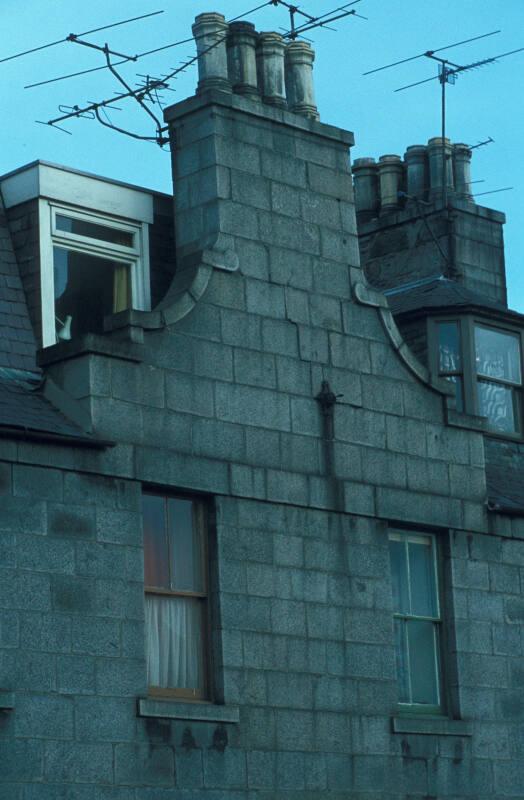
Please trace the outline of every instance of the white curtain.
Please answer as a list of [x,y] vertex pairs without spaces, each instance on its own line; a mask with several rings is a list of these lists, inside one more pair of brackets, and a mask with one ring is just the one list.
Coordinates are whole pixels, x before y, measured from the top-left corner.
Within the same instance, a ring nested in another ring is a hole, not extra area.
[[169,597],[160,595],[146,594],[145,601],[146,623],[146,644],[148,679],[148,685],[166,688],[202,688],[204,684],[202,662],[202,610],[200,601],[191,598]]

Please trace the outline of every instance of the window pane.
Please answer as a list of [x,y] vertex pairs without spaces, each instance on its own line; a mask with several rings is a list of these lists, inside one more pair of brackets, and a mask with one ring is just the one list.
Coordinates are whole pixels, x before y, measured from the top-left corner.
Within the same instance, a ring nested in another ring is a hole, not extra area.
[[430,537],[421,537],[421,542],[408,542],[410,577],[411,599],[411,614],[418,616],[427,616],[438,617],[438,612],[436,594],[436,587],[432,541]]
[[88,332],[103,333],[103,321],[105,316],[128,308],[131,304],[130,265],[111,260],[61,248],[53,247],[54,258],[55,315],[61,321],[57,323],[57,334],[61,331],[63,323],[71,316],[71,338]]
[[397,676],[399,689],[399,703],[410,703],[409,678],[407,651],[406,620],[395,619],[395,637],[396,659]]
[[438,705],[439,701],[437,648],[437,635],[435,623],[416,620],[407,620],[407,625],[411,687],[411,703]]
[[165,499],[159,496],[146,494],[142,497],[144,540],[144,564],[145,586],[169,589],[169,572],[168,567],[169,563],[167,542],[165,512]]
[[145,606],[146,626],[146,649],[148,680],[148,685],[153,687],[204,690],[203,613],[203,603],[196,599],[146,594]]
[[168,503],[170,547],[171,559],[171,580],[172,588],[181,591],[204,591],[202,568],[202,543],[201,526],[197,517],[197,504],[189,500],[169,498]]
[[519,397],[516,390],[511,387],[487,381],[477,381],[478,391],[479,414],[488,418],[491,429],[507,433],[514,433],[520,431],[520,420]]
[[477,373],[486,377],[511,381],[517,384],[521,384],[520,352],[519,336],[480,326],[475,326],[476,365]]
[[126,231],[100,224],[93,223],[86,220],[66,216],[60,214],[56,214],[56,229],[62,231],[79,235],[127,247],[133,247],[134,241],[134,233]]
[[438,324],[439,354],[439,370],[441,373],[452,372],[460,372],[462,368],[461,361],[460,339],[459,326],[457,322],[443,322]]
[[407,572],[407,556],[405,542],[389,539],[392,580],[393,602],[393,610],[397,613],[409,613],[408,577]]

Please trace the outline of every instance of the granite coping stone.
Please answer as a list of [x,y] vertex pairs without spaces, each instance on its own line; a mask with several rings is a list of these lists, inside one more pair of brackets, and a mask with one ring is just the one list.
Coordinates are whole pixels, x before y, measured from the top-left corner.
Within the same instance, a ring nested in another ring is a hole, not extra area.
[[465,736],[472,736],[471,728],[468,722],[463,720],[452,719],[442,716],[429,716],[407,715],[392,716],[392,733],[409,734],[436,735]]
[[168,699],[138,698],[137,709],[137,716],[142,717],[166,719],[176,719],[228,723],[238,723],[240,718],[239,707],[234,705],[221,705],[210,703],[198,703],[186,702]]

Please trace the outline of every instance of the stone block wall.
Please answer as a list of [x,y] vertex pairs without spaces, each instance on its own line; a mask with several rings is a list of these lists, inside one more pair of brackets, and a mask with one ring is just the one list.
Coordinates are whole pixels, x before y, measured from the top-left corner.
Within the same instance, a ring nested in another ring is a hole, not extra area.
[[[144,325],[142,343],[123,343],[121,331],[85,345],[62,343],[60,363],[50,350],[46,370],[89,411],[96,432],[116,443],[104,451],[6,441],[0,448],[0,541],[2,549],[0,596],[0,688],[14,697],[14,708],[0,713],[0,793],[10,800],[355,800],[425,798],[500,800],[521,794],[523,713],[518,691],[522,678],[522,566],[524,539],[520,527],[488,529],[482,434],[445,425],[443,396],[412,373],[389,338],[378,309],[357,301],[354,286],[361,281],[347,149],[349,134],[219,92],[190,100],[168,112],[176,144],[174,162],[178,266],[229,251],[238,259],[238,271],[213,268],[206,290],[191,311],[163,328]],[[201,494],[212,508],[210,573],[214,695],[212,704],[165,703],[162,711],[138,700],[146,697],[140,497],[141,486]],[[446,713],[435,720],[404,718],[397,709],[387,525],[431,530],[442,544],[443,596],[448,634],[444,657],[450,698]],[[318,394],[325,379],[338,396],[334,409],[334,441],[326,440]]]

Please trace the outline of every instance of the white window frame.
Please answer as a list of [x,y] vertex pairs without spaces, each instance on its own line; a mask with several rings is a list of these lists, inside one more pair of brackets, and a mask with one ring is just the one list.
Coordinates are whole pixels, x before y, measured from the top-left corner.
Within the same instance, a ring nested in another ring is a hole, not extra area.
[[[141,310],[150,310],[150,302],[149,223],[128,220],[44,199],[39,199],[38,211],[39,215],[42,334],[42,346],[47,347],[56,344],[55,298],[54,293],[53,250],[55,246],[97,257],[103,257],[131,265],[131,308]],[[56,214],[131,233],[133,237],[134,247],[129,247],[61,230],[56,227]]]
[[[440,578],[438,554],[438,541],[435,535],[427,531],[403,530],[396,528],[388,530],[388,540],[419,543],[423,540],[431,540],[432,559],[435,583],[436,616],[423,616],[398,612],[394,609],[393,618],[404,620],[418,620],[432,622],[434,626],[434,647],[435,673],[437,681],[437,705],[412,702],[407,703],[402,701],[398,701],[399,708],[411,711],[417,711],[425,713],[443,713],[443,685],[442,650],[442,613],[440,593]],[[406,653],[407,663],[408,680],[411,694],[411,669],[409,659],[409,647]],[[408,591],[410,590],[409,558],[407,561]]]

